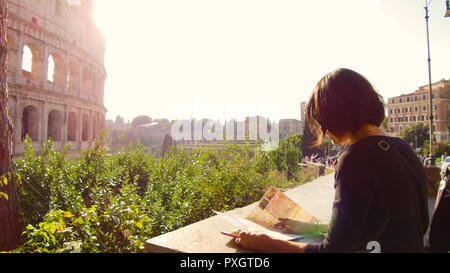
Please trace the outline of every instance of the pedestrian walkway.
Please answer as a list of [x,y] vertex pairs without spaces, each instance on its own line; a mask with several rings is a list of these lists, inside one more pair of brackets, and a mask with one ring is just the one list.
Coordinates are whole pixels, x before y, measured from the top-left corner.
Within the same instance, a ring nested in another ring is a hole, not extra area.
[[334,183],[334,173],[328,175],[322,176],[313,181],[286,191],[285,194],[300,205],[307,211],[314,216],[321,222],[330,222],[332,209],[335,194]]

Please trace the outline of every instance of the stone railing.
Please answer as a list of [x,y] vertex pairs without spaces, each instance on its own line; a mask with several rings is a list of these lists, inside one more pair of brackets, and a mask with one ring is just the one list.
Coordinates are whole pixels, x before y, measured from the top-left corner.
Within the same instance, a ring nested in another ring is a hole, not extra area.
[[311,162],[307,162],[305,163],[301,163],[299,164],[302,169],[309,174],[314,177],[317,177],[325,175],[326,166],[323,164],[315,163]]
[[441,179],[441,171],[439,167],[435,166],[426,165],[425,164],[424,169],[426,175],[427,183],[427,193],[429,197],[436,197],[440,183]]

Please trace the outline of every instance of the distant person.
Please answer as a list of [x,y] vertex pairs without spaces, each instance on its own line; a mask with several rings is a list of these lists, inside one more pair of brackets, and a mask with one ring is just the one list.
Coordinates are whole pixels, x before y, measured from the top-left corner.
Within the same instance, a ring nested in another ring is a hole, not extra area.
[[425,157],[424,165],[431,165],[431,161],[432,159],[430,154],[428,155],[427,155],[426,159]]
[[[424,252],[423,237],[428,227],[429,221],[424,168],[410,146],[403,140],[389,135],[379,127],[385,117],[383,100],[366,78],[349,69],[338,69],[328,74],[319,81],[311,96],[306,109],[307,120],[312,132],[316,136],[315,147],[319,146],[326,135],[331,139],[334,145],[348,145],[339,157],[335,173],[335,198],[328,233],[321,244],[310,244],[288,241],[276,240],[267,235],[249,232],[242,232],[236,242],[244,247],[255,251],[276,252],[361,252],[368,251],[369,245],[375,241],[379,244],[381,252]],[[309,229],[317,224],[296,222],[292,220],[281,219],[276,227],[298,233]]]
[[420,161],[422,164],[423,166],[425,162],[425,157],[422,153],[420,156]]

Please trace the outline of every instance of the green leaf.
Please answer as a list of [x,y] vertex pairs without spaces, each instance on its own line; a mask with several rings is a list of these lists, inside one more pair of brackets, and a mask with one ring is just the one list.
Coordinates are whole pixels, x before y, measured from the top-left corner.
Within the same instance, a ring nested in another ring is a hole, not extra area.
[[76,218],[72,223],[73,225],[82,224],[84,223],[83,219],[80,217],[78,218]]
[[64,212],[64,217],[67,218],[71,218],[75,216],[69,211],[65,211],[67,212]]
[[55,224],[53,223],[52,222],[49,226],[50,233],[53,234],[56,232],[57,228]]
[[1,198],[8,200],[9,200],[9,198],[7,194],[2,192],[0,192],[0,199],[3,199]]
[[7,186],[8,182],[7,178],[3,175],[0,177],[0,186]]
[[29,230],[34,230],[35,228],[31,225],[30,224],[26,226],[26,229]]
[[139,228],[140,229],[144,228],[143,227],[143,224],[140,220],[139,222],[135,222],[135,226]]
[[15,175],[15,180],[20,186],[22,184],[22,180],[21,176],[17,173]]

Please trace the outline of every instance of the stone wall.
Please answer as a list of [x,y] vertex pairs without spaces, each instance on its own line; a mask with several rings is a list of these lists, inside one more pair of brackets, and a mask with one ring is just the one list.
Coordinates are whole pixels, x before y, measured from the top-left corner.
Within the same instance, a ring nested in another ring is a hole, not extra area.
[[439,167],[435,166],[424,166],[424,168],[427,180],[427,193],[429,197],[436,197],[440,183],[441,179],[441,171]]
[[74,150],[89,146],[104,127],[106,109],[103,104],[104,86],[106,75],[104,64],[105,43],[103,37],[93,23],[92,12],[92,0],[82,0],[79,5],[69,5],[66,0],[8,0],[7,32],[8,46],[7,68],[8,72],[7,78],[9,93],[9,110],[14,126],[13,138],[15,155],[23,152],[23,139],[26,134],[33,138],[33,146],[37,149],[50,137],[55,143],[57,149],[69,142]]
[[305,163],[307,164],[301,164],[302,167],[305,171],[307,173],[314,177],[317,177],[325,175],[326,166],[323,164],[308,162]]

